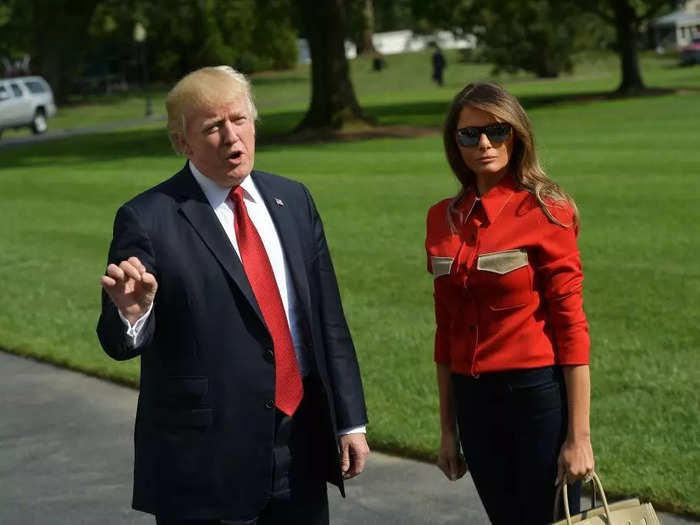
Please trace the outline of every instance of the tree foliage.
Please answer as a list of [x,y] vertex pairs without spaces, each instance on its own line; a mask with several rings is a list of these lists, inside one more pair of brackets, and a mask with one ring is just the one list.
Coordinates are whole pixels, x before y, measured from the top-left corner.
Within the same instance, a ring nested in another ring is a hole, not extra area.
[[12,0],[3,2],[2,9],[4,23],[2,27],[4,47],[0,49],[9,59],[24,55],[31,56],[32,70],[41,72],[50,82],[57,100],[62,100],[66,95],[73,79],[81,70],[83,63],[85,40],[84,33],[80,30],[89,24],[99,0]]
[[63,100],[70,89],[76,89],[79,77],[115,74],[134,80],[138,80],[137,46],[134,41],[134,26],[138,22],[147,29],[147,39],[143,44],[152,78],[169,82],[196,68],[207,65],[230,64],[248,73],[262,69],[292,67],[297,61],[296,33],[290,20],[291,0],[0,0],[0,57],[18,58],[26,54],[32,57],[33,70],[49,79],[59,101]]
[[[477,34],[484,60],[494,63],[497,69],[512,71],[519,69],[531,71],[540,76],[554,76],[571,68],[571,54],[583,47],[591,47],[591,39],[607,40],[611,29],[614,34],[614,47],[620,58],[622,80],[617,92],[628,93],[644,90],[644,85],[638,58],[638,50],[642,45],[642,34],[652,20],[684,2],[676,0],[502,0],[497,3],[486,3],[473,0],[435,0],[431,2],[410,0],[415,23],[434,28],[450,29],[458,33],[466,32]],[[592,14],[609,29],[594,26],[595,31],[590,31]]]
[[463,13],[471,21],[467,27],[476,34],[483,49],[484,59],[494,64],[496,71],[503,70],[514,72],[521,69],[535,73],[538,77],[557,77],[561,72],[570,71],[573,65],[571,58],[574,43],[579,26],[575,17],[570,16],[570,11],[560,0],[533,0],[526,2],[515,0],[500,0],[497,10],[477,4]]
[[530,71],[541,77],[556,77],[562,72],[571,70],[572,65],[571,56],[579,25],[566,1],[556,0],[501,0],[497,4],[480,2],[472,0],[442,0],[429,4],[414,0],[413,7],[417,22],[423,24],[428,29],[448,29],[460,34],[475,34],[478,38],[480,56],[485,61],[493,63],[496,71],[504,70],[511,72],[519,70]]
[[199,67],[206,65],[230,64],[246,73],[273,67],[280,68],[291,67],[297,60],[295,33],[291,23],[289,0],[126,0],[101,0],[99,16],[95,22],[98,27],[103,27],[106,20],[113,20],[119,29],[118,34],[95,32],[95,38],[103,44],[121,42],[123,49],[130,49],[131,32],[136,21],[142,22],[148,30],[147,46],[156,79],[170,80]]

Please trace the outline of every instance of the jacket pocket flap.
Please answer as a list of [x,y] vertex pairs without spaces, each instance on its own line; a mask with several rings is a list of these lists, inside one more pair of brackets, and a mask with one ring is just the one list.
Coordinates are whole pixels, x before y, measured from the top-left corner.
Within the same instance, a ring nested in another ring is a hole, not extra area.
[[161,410],[157,412],[156,420],[156,424],[160,426],[177,427],[195,427],[201,428],[211,426],[213,421],[213,409],[206,409],[174,410]]
[[479,255],[476,269],[501,274],[505,274],[528,265],[528,257],[526,249],[516,249]]
[[431,256],[431,265],[434,278],[449,274],[451,270],[451,267],[454,259],[451,257],[447,257]]

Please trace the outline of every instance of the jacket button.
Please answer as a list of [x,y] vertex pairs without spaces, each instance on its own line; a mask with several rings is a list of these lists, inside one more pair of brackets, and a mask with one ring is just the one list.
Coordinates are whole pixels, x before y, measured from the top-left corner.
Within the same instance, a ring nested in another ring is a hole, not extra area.
[[265,401],[265,405],[264,405],[266,409],[270,409],[274,408],[274,400],[269,399]]
[[475,330],[475,325],[470,325],[469,327],[469,331],[472,332],[476,331]]
[[274,351],[270,348],[266,348],[263,353],[263,356],[265,360],[269,363],[273,363],[274,361]]

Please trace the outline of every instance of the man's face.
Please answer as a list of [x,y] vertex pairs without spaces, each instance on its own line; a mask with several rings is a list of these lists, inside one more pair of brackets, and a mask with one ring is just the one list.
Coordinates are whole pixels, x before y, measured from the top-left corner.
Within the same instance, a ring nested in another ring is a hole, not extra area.
[[255,151],[255,129],[254,122],[250,115],[244,97],[240,97],[233,102],[226,104],[198,108],[188,119],[184,139],[183,150],[185,154],[201,172],[222,187],[227,188],[239,185],[253,168]]

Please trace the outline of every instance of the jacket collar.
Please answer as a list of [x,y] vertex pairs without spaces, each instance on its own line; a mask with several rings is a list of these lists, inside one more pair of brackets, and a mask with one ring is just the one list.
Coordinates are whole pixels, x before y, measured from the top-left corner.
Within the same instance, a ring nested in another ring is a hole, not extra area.
[[[180,205],[180,210],[195,229],[205,243],[239,288],[263,323],[263,317],[253,293],[244,270],[214,212],[211,200],[225,199],[229,190],[222,190],[225,195],[213,188],[206,188],[199,183],[192,171],[188,162],[175,178],[179,192],[184,198]],[[299,236],[298,225],[291,214],[292,199],[279,191],[280,187],[271,178],[260,172],[254,170],[241,184],[246,191],[245,198],[263,199],[277,230],[279,239],[287,261],[287,266],[299,298],[307,315],[311,311],[309,286]]]
[[465,222],[474,211],[477,203],[481,202],[487,220],[489,224],[493,223],[517,190],[517,184],[512,174],[507,174],[500,180],[498,184],[489,190],[486,194],[481,197],[477,196],[475,187],[473,186],[467,189],[462,201],[458,206],[458,209]]

